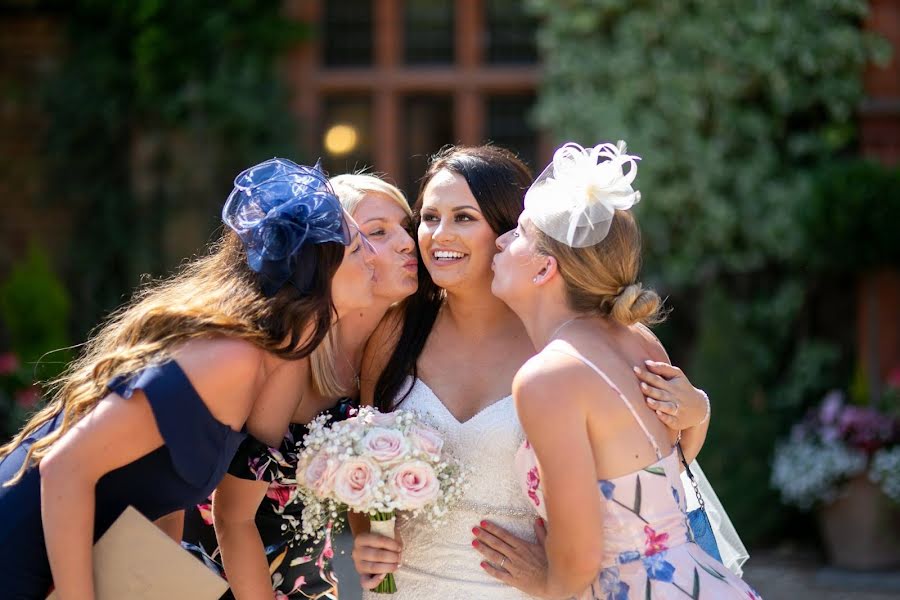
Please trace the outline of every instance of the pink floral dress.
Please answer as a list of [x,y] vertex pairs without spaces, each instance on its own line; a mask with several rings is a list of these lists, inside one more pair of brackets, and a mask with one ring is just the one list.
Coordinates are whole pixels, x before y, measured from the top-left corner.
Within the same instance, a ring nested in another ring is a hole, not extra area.
[[[692,541],[680,477],[679,462],[675,451],[664,457],[633,407],[605,374],[579,354],[565,351],[595,370],[623,400],[654,447],[658,460],[644,469],[615,478],[598,482],[598,491],[602,496],[606,507],[603,530],[604,554],[598,575],[588,588],[575,597],[579,600],[669,600],[690,598],[696,600],[756,600],[760,597],[744,582]],[[541,517],[547,518],[541,479],[541,471],[532,448],[526,440],[518,451],[516,461],[524,491]]]

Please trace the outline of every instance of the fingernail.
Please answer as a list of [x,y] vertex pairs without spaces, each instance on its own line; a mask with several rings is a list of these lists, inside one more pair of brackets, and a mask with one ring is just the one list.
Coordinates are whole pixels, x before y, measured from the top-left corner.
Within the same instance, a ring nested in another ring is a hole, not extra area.
[[648,359],[643,362],[647,365],[652,365],[654,361]]
[[633,370],[636,374],[640,374],[641,373],[641,369],[639,367],[635,366],[634,365]]
[[648,385],[646,383],[642,382],[641,381],[640,387],[645,390],[648,389]]
[[479,544],[478,540],[473,540],[472,542],[472,546],[477,548],[479,545]]
[[480,531],[478,527],[473,527],[472,529],[472,533],[477,536],[478,535]]
[[486,568],[486,564],[485,562],[481,562],[480,564],[481,568],[485,569]]
[[542,526],[545,525],[545,522],[543,518],[539,517],[538,520],[539,522]]

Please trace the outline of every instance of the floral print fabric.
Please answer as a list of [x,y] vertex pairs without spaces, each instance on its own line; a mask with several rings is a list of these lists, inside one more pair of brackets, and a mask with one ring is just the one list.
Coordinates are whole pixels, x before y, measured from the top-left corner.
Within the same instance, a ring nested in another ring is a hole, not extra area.
[[[673,452],[645,469],[613,479],[598,481],[598,489],[605,502],[603,538],[605,547],[600,571],[590,587],[577,596],[578,600],[651,600],[690,599],[697,600],[760,599],[750,587],[692,541],[680,480],[677,453]],[[522,474],[522,487],[538,514],[547,519],[539,469],[533,450],[526,440],[517,457],[517,467]]]
[[[229,469],[229,474],[241,478],[269,482],[269,488],[257,512],[256,521],[269,563],[274,599],[279,600],[298,598],[337,599],[337,581],[330,562],[334,555],[330,532],[318,543],[300,540],[302,504],[292,500],[297,462],[297,446],[307,431],[305,425],[291,424],[279,448],[271,448],[249,436],[238,451]],[[187,512],[182,546],[226,579],[212,521],[210,502],[206,502]],[[329,412],[335,421],[346,418],[352,408],[350,401],[343,401]],[[234,598],[229,591],[223,598]]]

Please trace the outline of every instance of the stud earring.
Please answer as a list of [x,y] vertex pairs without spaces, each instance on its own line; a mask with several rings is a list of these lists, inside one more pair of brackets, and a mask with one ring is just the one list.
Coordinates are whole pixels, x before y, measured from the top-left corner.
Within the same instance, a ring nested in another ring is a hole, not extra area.
[[533,279],[533,283],[537,283],[538,281],[538,276],[535,276]]

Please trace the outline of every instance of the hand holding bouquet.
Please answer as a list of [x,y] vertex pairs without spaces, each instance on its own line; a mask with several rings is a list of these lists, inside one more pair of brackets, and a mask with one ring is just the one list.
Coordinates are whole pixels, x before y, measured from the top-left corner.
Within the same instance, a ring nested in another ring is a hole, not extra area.
[[[436,431],[422,422],[414,413],[402,410],[391,413],[381,413],[371,407],[362,407],[354,417],[329,425],[327,416],[321,416],[311,423],[299,455],[297,478],[297,494],[304,506],[302,531],[306,537],[319,537],[330,521],[340,525],[348,509],[369,515],[374,532],[393,537],[394,519],[397,511],[407,511],[414,515],[425,515],[435,524],[439,524],[451,505],[461,497],[463,491],[462,476],[458,464],[442,454],[443,441]],[[391,593],[397,590],[393,575],[389,573],[374,591]]]

